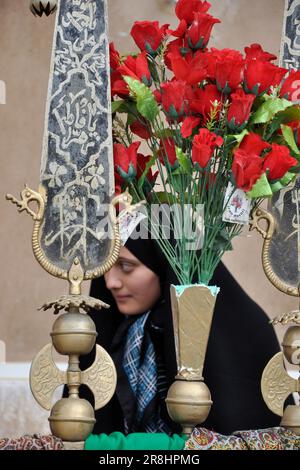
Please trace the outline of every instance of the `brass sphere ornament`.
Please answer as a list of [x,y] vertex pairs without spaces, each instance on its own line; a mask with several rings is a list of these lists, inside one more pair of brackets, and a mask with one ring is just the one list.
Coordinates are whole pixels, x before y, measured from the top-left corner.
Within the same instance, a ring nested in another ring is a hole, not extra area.
[[93,430],[94,424],[96,422],[94,414],[94,410],[90,403],[83,399],[70,397],[61,399],[53,406],[49,420],[51,432],[56,436],[60,438],[64,441],[75,442],[85,440]]
[[282,344],[283,352],[285,357],[289,363],[296,366],[300,366],[300,326],[296,325],[289,328],[285,333]]
[[51,336],[53,344],[57,352],[63,355],[86,355],[91,351],[95,343],[96,337],[97,335],[95,325],[91,317],[83,313],[78,312],[74,313],[65,313],[60,315],[53,324]]
[[195,426],[204,422],[208,416],[212,405],[211,394],[206,384],[202,381],[175,380],[169,389],[166,401],[168,412],[173,421],[180,424],[183,429],[182,433],[189,435]]
[[31,0],[30,3],[30,9],[34,16],[38,16],[41,17],[44,13],[47,17],[48,16],[52,14],[56,11],[57,7],[57,0]]

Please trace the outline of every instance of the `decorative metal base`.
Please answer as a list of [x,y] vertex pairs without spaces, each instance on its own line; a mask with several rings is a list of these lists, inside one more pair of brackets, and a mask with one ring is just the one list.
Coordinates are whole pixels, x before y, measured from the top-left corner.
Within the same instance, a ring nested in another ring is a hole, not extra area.
[[297,435],[300,436],[300,406],[292,405],[288,405],[284,412],[280,425],[292,431]]
[[198,381],[176,380],[169,389],[166,401],[168,412],[172,420],[182,426],[183,430],[183,434],[189,435],[195,426],[205,421],[210,411],[212,403],[210,391],[203,381]]

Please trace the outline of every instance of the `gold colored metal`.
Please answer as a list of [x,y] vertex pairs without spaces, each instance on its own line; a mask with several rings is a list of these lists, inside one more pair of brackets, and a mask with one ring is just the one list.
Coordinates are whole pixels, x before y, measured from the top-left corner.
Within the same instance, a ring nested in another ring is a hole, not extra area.
[[64,450],[84,450],[85,441],[74,442],[63,441]]
[[[300,435],[300,407],[295,405],[289,405],[284,411],[284,405],[285,401],[290,394],[294,392],[300,392],[300,377],[296,380],[289,376],[284,365],[284,356],[292,365],[300,365],[300,313],[298,309],[277,317],[270,322],[274,325],[280,323],[285,325],[291,322],[295,323],[297,326],[290,327],[285,333],[282,345],[284,351],[274,355],[265,368],[261,380],[261,389],[264,400],[269,409],[276,414],[282,417],[281,425]],[[251,229],[257,229],[264,239],[262,254],[262,262],[264,271],[267,277],[274,286],[284,293],[292,296],[299,297],[300,293],[299,285],[296,287],[283,282],[276,274],[273,270],[269,257],[271,241],[276,227],[276,223],[274,217],[268,212],[262,209],[257,209],[252,213]],[[263,219],[267,225],[266,231],[259,225]]]
[[63,441],[64,450],[84,450],[84,441],[74,442]]
[[92,308],[98,310],[102,308],[109,308],[109,305],[98,299],[89,296],[81,295],[63,295],[59,299],[44,304],[40,309],[45,311],[51,308],[54,308],[54,315],[58,314],[62,309],[68,310],[73,307],[80,308],[87,312]]
[[269,361],[263,372],[261,382],[261,389],[264,400],[270,410],[274,413],[280,416],[283,416],[283,410],[284,402],[291,393],[299,391],[299,382],[288,375],[285,368],[283,358],[283,353],[279,352]]
[[202,374],[204,365],[206,351],[216,299],[211,293],[210,289],[206,286],[196,285],[186,287],[181,295],[177,295],[175,286],[171,285],[171,302],[173,319],[175,342],[178,371],[176,378],[186,380],[203,380]]
[[[252,215],[252,219],[250,222],[250,230],[256,229],[263,237],[264,239],[262,254],[262,263],[264,271],[267,277],[274,286],[281,291],[286,294],[297,297],[299,296],[299,291],[298,287],[293,286],[286,283],[281,280],[273,270],[271,265],[269,256],[271,240],[274,233],[276,227],[276,223],[274,217],[268,212],[264,210],[259,208],[254,211]],[[264,220],[267,224],[267,230],[261,229],[260,222]]]
[[[21,200],[18,200],[10,194],[6,194],[6,199],[11,201],[17,205],[19,212],[25,211],[32,216],[35,222],[32,237],[32,246],[35,257],[41,266],[50,274],[56,277],[64,279],[68,279],[71,285],[71,293],[80,294],[80,279],[85,280],[91,280],[101,276],[107,272],[114,265],[118,258],[121,244],[119,232],[118,219],[126,212],[130,213],[137,209],[145,201],[132,205],[132,197],[128,190],[114,198],[109,206],[109,219],[113,228],[113,235],[110,246],[110,250],[107,258],[102,265],[93,270],[88,270],[83,273],[83,277],[79,266],[77,265],[78,270],[76,270],[76,265],[75,261],[79,262],[78,258],[74,259],[73,264],[69,272],[63,270],[51,263],[45,255],[40,244],[40,232],[42,225],[44,215],[46,200],[46,192],[44,187],[40,185],[38,193],[25,185],[25,189],[21,193]],[[30,202],[35,202],[39,205],[36,213],[28,207]],[[117,218],[116,214],[116,207],[119,203],[125,206]],[[74,278],[78,275],[78,279]]]
[[107,352],[103,348],[96,344],[96,355],[95,360],[92,366],[81,373],[82,375],[82,383],[86,384],[90,388],[94,395],[95,401],[95,410],[100,409],[108,403],[112,397],[116,388],[117,378],[116,370],[113,361]]
[[300,436],[300,406],[292,405],[288,405],[284,412],[283,418],[282,419],[280,425],[292,431],[297,435]]
[[70,397],[68,398],[64,398],[58,401],[53,407],[49,418],[50,428],[52,433],[64,441],[78,442],[85,440],[92,431],[95,421],[94,412],[93,408],[89,402],[79,398]]
[[[39,186],[39,192],[37,192],[25,185],[25,189],[21,193],[21,200],[17,200],[14,196],[7,194],[6,199],[17,205],[19,212],[25,211],[32,216],[35,222],[34,224],[32,236],[32,245],[34,256],[41,266],[50,274],[56,277],[64,279],[68,279],[68,275],[67,271],[63,270],[51,263],[45,255],[40,244],[40,228],[41,230],[44,215],[46,200],[46,191],[42,185]],[[38,204],[37,213],[30,209],[29,203],[35,202]]]
[[210,392],[205,383],[201,381],[196,381],[176,380],[169,389],[166,401],[168,412],[172,420],[177,423],[181,424],[184,434],[190,434],[195,426],[200,424],[205,421],[210,411],[212,403]]
[[56,11],[57,7],[57,0],[30,0],[30,10],[34,15],[35,16],[39,16],[41,17],[44,13],[47,17],[48,16],[52,14]]
[[66,372],[61,371],[55,364],[52,357],[52,344],[50,343],[41,349],[32,362],[30,372],[30,386],[32,393],[36,400],[44,409],[49,410],[51,409],[51,400],[53,393],[57,387],[66,383],[67,379]]
[[[6,199],[11,201],[17,205],[19,212],[25,211],[32,216],[35,222],[32,237],[32,246],[35,257],[41,266],[50,274],[58,278],[67,279],[74,284],[75,280],[70,280],[68,272],[57,267],[48,260],[43,251],[40,244],[40,232],[42,225],[45,208],[46,198],[46,192],[44,187],[40,185],[38,193],[25,185],[25,189],[21,193],[21,200],[18,200],[10,194],[6,194]],[[109,217],[113,227],[114,234],[107,259],[102,265],[95,269],[84,272],[83,280],[90,280],[99,277],[109,270],[115,263],[119,255],[120,247],[120,240],[118,223],[114,223],[118,220],[115,215],[115,206],[121,202],[125,204],[125,210],[133,210],[137,205],[131,206],[132,198],[128,196],[128,192],[115,197],[109,207]],[[29,202],[37,202],[39,211],[35,212],[29,208]],[[73,265],[70,271],[75,272],[72,271]]]
[[289,323],[293,323],[298,324],[300,325],[300,311],[298,310],[294,310],[294,311],[287,313],[281,316],[276,317],[270,322],[272,325],[276,325],[279,323],[281,323],[283,325],[285,325]]
[[79,355],[77,356],[88,354],[94,346],[97,334],[94,322],[87,314],[76,311],[73,313],[63,313],[57,318],[53,325],[51,334],[53,345],[58,353],[65,355]]
[[291,364],[298,366],[300,365],[300,326],[293,326],[288,329],[285,333],[282,344],[283,350],[284,355],[288,362]]
[[68,280],[70,285],[70,289],[69,291],[71,295],[80,295],[81,293],[81,284],[84,279],[84,272],[81,265],[80,260],[76,257],[74,260],[70,270],[68,274]]
[[210,392],[203,380],[202,375],[208,339],[212,320],[216,297],[212,295],[211,290],[206,286],[198,285],[186,286],[179,294],[176,289],[172,284],[171,289],[171,300],[174,330],[175,343],[178,372],[175,381],[169,389],[166,401],[168,412],[172,420],[180,424],[183,428],[183,433],[190,434],[194,426],[202,423],[207,417],[210,411],[212,403]]

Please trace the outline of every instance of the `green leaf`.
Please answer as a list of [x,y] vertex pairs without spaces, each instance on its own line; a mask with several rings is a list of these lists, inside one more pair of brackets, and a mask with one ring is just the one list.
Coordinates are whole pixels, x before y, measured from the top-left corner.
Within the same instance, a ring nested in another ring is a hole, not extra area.
[[174,204],[178,203],[177,199],[175,198],[173,194],[162,191],[163,192],[155,192],[155,199],[161,203],[162,204],[166,203],[167,204],[169,203]]
[[167,128],[168,129],[162,129],[155,133],[154,132],[154,136],[160,139],[165,139],[171,137],[175,136],[174,135],[173,131],[171,129]]
[[151,122],[153,122],[157,115],[159,111],[159,109],[154,96],[150,89],[140,81],[127,76],[124,77],[124,79],[128,85],[131,92],[135,99],[137,104],[137,108],[141,115]]
[[280,180],[275,183],[271,183],[270,186],[272,190],[273,194],[274,193],[286,187],[287,186],[296,179],[297,175],[289,172],[287,172]]
[[176,156],[181,168],[183,169],[185,173],[190,174],[192,170],[192,165],[190,160],[188,156],[184,153],[182,149],[178,147],[175,147],[176,151]]
[[275,115],[280,112],[285,110],[294,105],[289,101],[284,99],[278,98],[268,98],[258,109],[252,117],[249,124],[257,124],[266,123],[272,120]]
[[114,113],[119,110],[120,107],[124,104],[124,100],[119,100],[117,101],[113,101],[111,104],[112,113]]
[[296,154],[300,155],[300,152],[297,145],[295,141],[293,129],[289,126],[283,125],[281,125],[282,134],[283,134],[285,140],[289,146]]
[[246,193],[247,197],[252,198],[260,198],[271,197],[273,194],[269,181],[268,181],[266,173],[263,173],[262,175],[257,181],[250,191]]
[[234,135],[233,136],[237,143],[238,144],[240,144],[244,138],[245,136],[249,134],[249,131],[246,129],[244,129],[240,134]]
[[280,117],[281,123],[288,123],[294,121],[300,120],[300,109],[298,106],[294,105],[290,106],[290,107],[279,113],[278,114],[279,119]]

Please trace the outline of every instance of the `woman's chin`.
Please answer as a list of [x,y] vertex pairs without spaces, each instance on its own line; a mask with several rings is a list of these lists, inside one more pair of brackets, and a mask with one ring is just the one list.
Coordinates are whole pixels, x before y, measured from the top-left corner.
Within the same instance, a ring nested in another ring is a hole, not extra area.
[[127,306],[125,302],[117,302],[117,305],[119,310],[121,314],[128,315],[137,315],[144,312],[140,312],[138,308],[128,304],[130,303],[128,302]]

